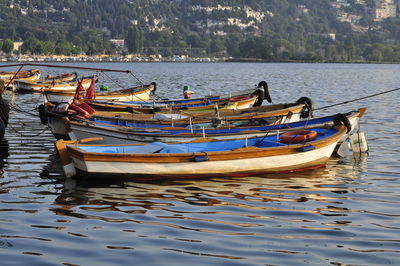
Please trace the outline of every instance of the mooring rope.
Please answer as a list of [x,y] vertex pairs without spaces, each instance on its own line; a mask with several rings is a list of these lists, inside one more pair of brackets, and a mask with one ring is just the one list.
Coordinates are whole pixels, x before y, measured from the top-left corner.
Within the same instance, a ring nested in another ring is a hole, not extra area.
[[24,137],[37,137],[41,135],[49,129],[49,125],[46,126],[43,130],[38,133],[34,135],[26,135],[19,131],[11,125],[9,124],[8,128],[12,130],[15,133],[19,134],[21,138]]
[[334,104],[321,107],[313,109],[316,110],[320,110],[325,109],[336,106],[346,104],[353,102],[359,101],[365,99],[374,97],[378,96],[392,92],[399,90],[400,90],[400,88],[397,88],[393,89],[386,91],[362,97],[351,100],[346,101]]
[[130,71],[129,70],[129,74],[131,74],[143,87],[144,85],[144,83]]
[[123,86],[115,80],[108,75],[103,71],[100,71],[102,75],[106,77],[118,86],[118,87],[123,88],[125,87]]
[[12,103],[14,104],[10,104],[12,105],[10,106],[12,110],[17,111],[19,112],[28,114],[35,117],[37,117],[40,115],[36,114],[30,113],[30,111],[37,111],[37,107],[34,108],[34,109],[27,111],[24,110],[19,106],[15,103]]

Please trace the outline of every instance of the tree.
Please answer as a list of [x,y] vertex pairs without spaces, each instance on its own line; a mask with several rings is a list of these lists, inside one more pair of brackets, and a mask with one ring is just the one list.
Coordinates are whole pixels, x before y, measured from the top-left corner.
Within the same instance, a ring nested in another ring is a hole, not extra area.
[[50,41],[46,41],[42,43],[42,49],[44,54],[49,55],[54,53],[55,46],[53,42]]
[[272,59],[273,55],[271,42],[266,38],[264,37],[252,37],[247,39],[239,45],[241,55],[245,57],[251,58]]
[[215,54],[223,52],[225,50],[225,46],[223,41],[220,39],[215,39],[211,41],[210,48],[210,52],[213,54]]
[[32,35],[25,41],[24,41],[22,46],[21,49],[24,54],[28,52],[33,53],[37,53],[36,49],[38,48],[40,44],[39,45],[40,41],[37,38]]
[[58,43],[55,48],[55,53],[57,54],[64,55],[68,55],[73,54],[74,50],[74,47],[72,43],[64,41]]
[[1,50],[7,54],[9,54],[13,51],[14,47],[14,42],[9,39],[5,39],[7,40],[4,40],[2,45]]
[[346,39],[344,43],[344,48],[346,52],[347,58],[347,59],[349,62],[352,58],[354,53],[355,47],[353,39],[349,38],[350,39]]
[[383,59],[383,45],[381,44],[374,44],[366,49],[366,56],[369,61],[378,62],[382,61]]
[[292,44],[286,40],[282,39],[278,39],[273,41],[272,46],[273,53],[276,59],[289,59],[291,56],[293,48],[292,49]]
[[142,51],[143,47],[143,43],[144,41],[143,36],[143,32],[141,29],[138,25],[131,25],[128,30],[127,36],[126,39],[126,44],[129,53],[139,53]]
[[242,35],[241,35],[237,33],[233,33],[233,34],[228,35],[226,40],[225,43],[225,44],[227,51],[228,54],[235,57],[239,57],[240,55],[239,45],[243,38]]
[[336,61],[337,59],[337,53],[336,46],[332,44],[325,46],[325,57],[326,59]]

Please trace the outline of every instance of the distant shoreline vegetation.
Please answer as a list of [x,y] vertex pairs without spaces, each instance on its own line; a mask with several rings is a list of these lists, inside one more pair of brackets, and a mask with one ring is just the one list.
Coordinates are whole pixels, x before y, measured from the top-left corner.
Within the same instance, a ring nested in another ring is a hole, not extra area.
[[[380,17],[372,11],[381,10],[374,0],[357,1],[351,0],[336,1],[326,0],[315,1],[305,0],[258,0],[246,1],[238,0],[224,1],[220,0],[208,1],[187,0],[183,1],[159,0],[155,1],[99,0],[95,1],[15,0],[0,0],[0,54],[10,62],[13,55],[40,55],[51,59],[55,55],[70,57],[77,57],[81,55],[92,57],[103,54],[122,62],[133,53],[150,61],[198,62],[221,61],[226,57],[230,61],[267,62],[316,62],[339,63],[400,63],[400,11],[393,5],[385,5],[388,16]],[[111,61],[108,57],[104,61]]]
[[6,64],[7,63],[16,63],[14,62],[23,63],[66,63],[64,62],[73,63],[139,63],[171,63],[169,62],[178,63],[312,63],[335,64],[399,64],[399,61],[377,61],[355,60],[348,61],[320,60],[316,60],[308,59],[310,60],[301,59],[297,60],[293,59],[273,59],[275,60],[256,58],[227,58],[223,57],[219,58],[215,57],[192,58],[186,57],[182,58],[178,57],[170,57],[158,58],[142,56],[144,57],[126,58],[119,58],[114,56],[106,57],[103,56],[99,57],[94,56],[82,58],[78,57],[68,57],[68,56],[61,58],[41,58],[25,56],[22,58],[0,58],[0,63]]
[[317,63],[338,64],[399,64],[400,62],[398,61],[355,61],[357,60],[351,61],[345,61],[323,60],[268,60],[253,58],[232,58],[230,59],[226,59],[224,62],[248,63]]

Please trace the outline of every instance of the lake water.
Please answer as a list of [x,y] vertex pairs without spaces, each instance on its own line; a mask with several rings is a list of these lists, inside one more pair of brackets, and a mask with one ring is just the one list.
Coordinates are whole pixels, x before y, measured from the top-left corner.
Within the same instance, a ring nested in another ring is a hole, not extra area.
[[[324,265],[400,265],[400,142],[399,91],[360,101],[317,111],[316,115],[346,112],[364,106],[368,108],[360,127],[366,134],[370,149],[369,156],[332,158],[326,168],[298,173],[237,178],[214,178],[199,180],[171,181],[158,183],[120,182],[105,183],[64,180],[53,145],[54,139],[45,126],[41,125],[35,109],[42,100],[40,95],[7,93],[7,97],[13,105],[9,127],[4,141],[0,143],[0,257],[2,265],[297,265],[305,264]],[[400,87],[400,65],[219,63],[88,63],[81,66],[121,69],[131,69],[136,77],[145,83],[155,81],[158,85],[158,94],[164,97],[180,97],[183,86],[188,85],[199,95],[236,90],[253,86],[263,79],[268,82],[274,103],[292,102],[303,96],[312,98],[317,108]],[[119,84],[126,85],[134,83],[135,79],[131,75],[109,73],[109,77]],[[46,73],[54,74],[64,70],[43,68]],[[115,82],[104,79],[111,86]]]

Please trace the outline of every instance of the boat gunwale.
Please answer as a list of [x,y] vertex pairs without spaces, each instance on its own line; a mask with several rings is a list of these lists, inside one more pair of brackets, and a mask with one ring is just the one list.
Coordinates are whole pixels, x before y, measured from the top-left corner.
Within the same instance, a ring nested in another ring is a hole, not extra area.
[[[160,128],[145,128],[124,126],[112,125],[104,123],[99,122],[95,122],[95,124],[105,125],[109,126],[106,128],[114,132],[120,132],[120,130],[124,133],[128,134],[148,136],[154,136],[167,137],[171,136],[175,137],[203,136],[202,132],[191,133],[191,129],[182,127]],[[247,130],[248,126],[240,127],[242,126],[233,127],[225,126],[227,127],[209,128],[204,128],[204,135],[219,136],[229,134],[229,135],[233,134],[254,133],[261,133],[265,132],[265,129],[257,129],[262,128],[282,125],[288,125],[292,123],[297,123],[306,122],[307,120],[303,121],[298,121],[289,123],[279,124],[264,125],[252,126]],[[352,111],[347,115],[348,119],[358,118],[362,117],[363,113],[365,112],[366,108],[359,108],[358,110]],[[269,130],[280,131],[284,131],[291,130],[294,128],[302,128],[306,129],[315,127],[315,124],[309,125],[305,124],[304,126],[298,127],[284,127],[276,129],[267,129]],[[244,130],[232,133],[223,132],[219,133],[209,133],[206,131],[217,130],[221,130],[240,129]],[[332,124],[333,122],[334,115],[327,116],[314,119],[316,120],[321,119],[326,119],[332,117],[332,121],[321,123],[319,123],[323,126]],[[169,130],[173,131],[175,129],[186,132],[172,134],[170,133],[164,133]],[[84,126],[88,126],[92,128],[100,128],[92,124],[89,123]],[[134,128],[138,130],[128,130]],[[202,129],[196,129],[197,132]],[[104,128],[100,126],[101,130]],[[78,123],[73,123],[76,125]]]
[[[149,91],[154,89],[154,85],[152,84],[148,84],[150,85],[139,86],[126,89],[117,90],[107,93],[99,92],[101,93],[96,93],[96,95],[95,96],[104,98],[108,97],[123,96],[127,96],[138,93],[145,93]],[[53,91],[50,89],[46,89],[48,90],[43,90],[44,93],[49,95],[56,96],[64,96],[69,97],[69,96],[73,97],[75,93],[67,90],[65,91],[59,90],[61,91]],[[120,94],[121,91],[128,91],[126,90],[131,90],[130,92],[122,93]]]
[[[258,111],[250,112],[257,109],[253,108],[239,109],[221,109],[219,113],[219,117],[221,120],[230,121],[253,119],[287,115],[290,113],[294,114],[300,112],[305,106],[305,104],[299,104],[287,106],[291,104],[279,104],[274,106],[275,110],[256,112]],[[102,115],[107,113],[107,111],[100,111],[94,116],[105,120],[116,119],[124,121],[130,121],[145,122],[161,124],[171,124],[172,119],[167,120],[163,120],[151,118],[148,116],[154,116],[154,114],[126,114],[124,118],[123,114],[116,118]],[[195,122],[200,123],[204,121],[209,121],[210,112],[204,111],[197,113],[192,113],[178,112],[176,113],[189,116],[188,118],[180,119],[173,119],[174,125],[178,125],[180,123],[185,123],[194,122],[193,118],[194,119],[200,119]],[[286,105],[287,107],[279,109],[280,106],[285,106]]]
[[[59,82],[55,82],[54,84],[51,82],[40,83],[36,83],[35,80],[31,81],[22,80],[17,79],[15,82],[17,87],[22,90],[37,91],[52,91],[52,90],[64,87],[75,87],[74,91],[79,81],[78,80],[74,81]],[[84,86],[88,85],[92,82],[90,81],[93,79],[88,77],[83,79],[81,84]]]
[[[342,125],[334,127],[338,129],[334,134],[328,137],[308,142],[296,144],[290,144],[274,147],[265,147],[261,148],[252,146],[240,148],[232,150],[222,151],[199,152],[179,153],[143,153],[139,154],[129,153],[126,154],[120,153],[87,152],[72,144],[80,141],[64,141],[71,158],[74,157],[83,161],[102,161],[125,162],[150,163],[174,163],[191,162],[194,157],[207,155],[210,161],[238,160],[248,158],[267,157],[271,156],[286,155],[298,153],[300,148],[309,146],[313,146],[317,149],[324,147],[339,141],[347,132],[347,128]],[[103,147],[112,146],[144,146],[139,144],[103,145],[94,145]],[[218,142],[222,140],[214,140]],[[92,146],[90,145],[82,145],[85,146]]]

